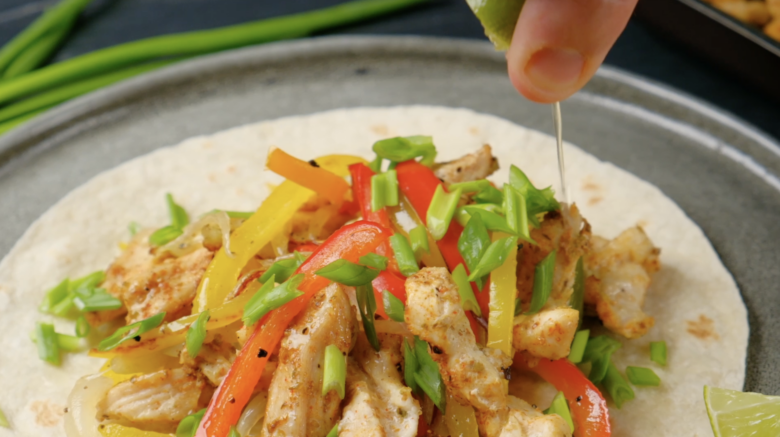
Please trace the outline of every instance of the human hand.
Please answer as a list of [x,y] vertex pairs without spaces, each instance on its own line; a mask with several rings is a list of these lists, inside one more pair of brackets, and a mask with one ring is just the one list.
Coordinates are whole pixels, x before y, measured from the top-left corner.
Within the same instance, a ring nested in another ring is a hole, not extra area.
[[609,50],[625,27],[638,0],[526,0],[514,31],[511,45],[506,55],[509,76],[516,89],[528,99],[541,103],[551,103],[565,99],[584,86],[600,66]]

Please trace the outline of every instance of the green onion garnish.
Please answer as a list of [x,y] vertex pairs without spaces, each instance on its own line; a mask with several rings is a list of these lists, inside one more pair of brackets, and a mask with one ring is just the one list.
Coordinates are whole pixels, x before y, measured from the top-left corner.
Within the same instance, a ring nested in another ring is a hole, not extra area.
[[379,271],[362,265],[356,264],[344,259],[339,259],[332,262],[326,266],[316,271],[315,274],[341,284],[349,286],[355,286],[364,285],[371,282],[379,275]]
[[345,396],[346,366],[346,357],[338,347],[332,344],[325,347],[323,381],[322,392],[322,396],[326,396],[331,390],[336,390],[339,398],[343,400]]
[[131,339],[135,339],[137,342],[141,340],[140,336],[145,333],[159,326],[165,318],[166,312],[162,312],[148,318],[124,327],[118,329],[109,337],[100,342],[98,346],[98,351],[107,351],[115,348],[121,344]]
[[522,314],[522,309],[521,300],[522,299],[518,298],[516,299],[515,300],[515,306],[514,315],[515,317]]
[[516,237],[510,236],[495,241],[490,244],[481,259],[468,277],[469,281],[473,281],[486,275],[503,264],[508,257],[511,251],[515,248],[517,240]]
[[60,350],[57,335],[52,324],[38,322],[36,325],[35,335],[39,358],[54,365],[60,365]]
[[473,217],[479,215],[485,226],[488,230],[501,232],[513,235],[516,233],[509,225],[506,219],[492,211],[481,207],[481,205],[467,205],[462,208]]
[[300,257],[298,252],[295,252],[295,257],[293,258],[277,261],[258,279],[259,282],[264,284],[269,281],[269,279],[275,276],[277,282],[284,282],[289,279],[305,260]]
[[389,238],[400,272],[405,276],[411,276],[419,271],[419,267],[414,253],[406,237],[399,233],[395,234]]
[[246,326],[251,326],[259,320],[269,312],[284,305],[303,294],[297,288],[303,280],[305,276],[302,274],[298,274],[275,287],[275,278],[272,276],[252,297],[247,303],[244,308],[244,314],[242,320]]
[[637,386],[659,386],[661,382],[660,378],[657,375],[651,368],[628,366],[626,369],[626,375],[631,383]]
[[415,337],[415,355],[419,366],[414,375],[414,379],[417,385],[423,390],[439,409],[443,414],[446,410],[446,389],[444,384],[437,364],[430,355],[428,343]]
[[85,317],[82,314],[77,320],[75,326],[75,332],[77,337],[83,338],[87,336],[91,330],[91,326]]
[[158,229],[150,235],[149,240],[150,244],[154,246],[160,246],[164,245],[180,236],[184,232],[180,229],[169,225]]
[[[409,137],[398,137],[381,140],[374,143],[372,148],[379,158],[388,160],[394,163],[398,163],[421,157],[420,163],[429,167],[434,163],[437,152],[430,136],[411,136]],[[378,172],[378,170],[373,171]]]
[[170,193],[166,193],[166,202],[168,207],[171,225],[179,229],[183,229],[189,222],[189,217],[185,210],[178,204],[174,200]]
[[428,232],[425,226],[419,225],[411,230],[409,233],[411,244],[411,248],[414,254],[415,254],[416,260],[420,260],[423,254],[430,252],[430,248],[428,238]]
[[383,298],[383,302],[385,311],[389,318],[397,322],[404,322],[404,317],[405,307],[402,301],[391,293],[386,290],[382,292]]
[[193,358],[197,357],[200,351],[207,334],[206,325],[210,318],[210,310],[206,310],[201,313],[193,324],[189,328],[186,334],[186,339],[185,343],[188,355]]
[[63,350],[69,352],[76,352],[82,350],[82,342],[80,338],[76,336],[67,335],[67,334],[56,333],[57,338],[57,342],[60,350]]
[[65,298],[52,307],[50,313],[53,315],[60,317],[65,317],[69,315],[74,306],[74,300],[76,295],[70,292]]
[[582,361],[591,363],[592,364],[590,373],[588,377],[593,383],[600,383],[606,376],[608,367],[611,362],[611,357],[614,352],[622,346],[621,342],[604,335],[588,339]]
[[531,238],[528,222],[528,217],[526,201],[523,195],[518,192],[515,188],[505,183],[504,190],[504,200],[503,207],[505,214],[507,223],[513,234],[517,235],[524,240],[535,243]]
[[87,312],[98,311],[113,310],[121,308],[123,304],[119,299],[109,294],[103,289],[95,289],[93,293],[88,297],[84,297],[80,295],[76,296],[74,300],[74,304],[79,310]]
[[250,218],[254,215],[255,211],[249,211],[245,212],[237,211],[224,211],[228,216],[229,218],[242,219],[248,219]]
[[83,277],[70,282],[69,289],[70,290],[81,296],[89,296],[96,287],[105,280],[105,271],[95,271]]
[[10,429],[10,424],[8,420],[2,410],[0,410],[0,427],[2,427]]
[[374,324],[374,320],[376,309],[376,303],[374,294],[374,290],[370,282],[365,285],[357,286],[356,289],[356,298],[365,333],[369,342],[376,351],[380,351],[380,345]]
[[[491,238],[480,216],[478,215],[468,221],[458,241],[458,249],[465,261],[469,271],[473,271],[487,250],[491,243]],[[475,281],[480,290],[483,286],[483,278],[479,278]]]
[[374,212],[378,211],[386,206],[394,206],[398,205],[399,199],[399,195],[397,175],[395,170],[389,170],[383,173],[376,174],[371,177],[371,208]]
[[544,410],[544,414],[557,414],[564,419],[564,420],[569,426],[572,431],[574,430],[574,426],[570,410],[567,402],[563,393],[564,392],[559,391],[554,398],[551,405],[548,409]]
[[472,288],[467,276],[466,270],[462,263],[458,265],[452,272],[452,277],[458,289],[458,292],[460,296],[461,305],[464,310],[471,311],[478,316],[482,317],[481,310],[477,302]]
[[234,425],[230,427],[230,430],[227,437],[242,437],[238,431],[237,430],[235,425]]
[[389,261],[387,257],[373,253],[368,254],[360,257],[359,259],[359,263],[365,266],[373,268],[381,271],[387,269],[388,261]]
[[43,302],[40,304],[39,309],[41,312],[48,313],[60,302],[68,296],[69,284],[69,280],[65,279],[56,286],[46,292]]
[[474,200],[475,200],[479,203],[493,204],[500,205],[503,203],[504,194],[498,189],[489,183],[484,189],[479,192],[474,196]]
[[450,184],[449,187],[450,190],[455,190],[460,188],[464,194],[471,193],[477,193],[482,191],[486,189],[491,185],[489,181],[485,179],[481,179],[481,180],[462,182]]
[[582,362],[583,357],[589,338],[590,330],[581,330],[576,333],[571,344],[570,353],[568,357],[569,361],[575,364]]
[[339,427],[338,423],[336,423],[327,435],[326,437],[338,437],[338,427]]
[[528,217],[530,222],[536,227],[540,226],[536,215],[542,213],[560,209],[560,205],[554,197],[554,192],[550,187],[540,190],[534,187],[526,175],[517,166],[511,165],[510,172],[509,183],[523,195],[526,200]]
[[457,189],[449,193],[445,192],[443,185],[438,185],[427,211],[426,217],[426,221],[428,229],[433,238],[437,241],[443,238],[449,228],[450,223],[457,207],[458,202],[461,196],[461,191]]
[[414,374],[418,371],[419,366],[413,346],[410,346],[407,339],[404,339],[403,345],[404,365],[404,380],[406,384],[413,392],[417,393],[419,388],[414,378]]
[[656,342],[650,342],[650,357],[652,361],[664,367],[667,363],[667,347],[665,341],[660,341]]
[[584,302],[585,280],[584,266],[582,257],[580,257],[577,262],[575,269],[575,278],[573,286],[573,291],[568,303],[570,307],[578,311],[579,313],[578,329],[582,326],[584,315]]
[[557,251],[553,250],[541,261],[537,265],[535,269],[532,300],[528,314],[534,314],[539,312],[548,300],[552,290],[554,269],[555,265]]
[[607,370],[604,380],[603,379],[604,386],[612,398],[618,408],[621,408],[624,402],[634,399],[635,395],[633,390],[619,371],[614,364],[610,360]]
[[142,227],[139,223],[135,221],[131,221],[128,225],[128,230],[131,236],[135,236],[142,228]]
[[206,411],[205,408],[197,412],[187,416],[183,419],[181,421],[177,427],[175,434],[176,437],[194,437],[201,421]]

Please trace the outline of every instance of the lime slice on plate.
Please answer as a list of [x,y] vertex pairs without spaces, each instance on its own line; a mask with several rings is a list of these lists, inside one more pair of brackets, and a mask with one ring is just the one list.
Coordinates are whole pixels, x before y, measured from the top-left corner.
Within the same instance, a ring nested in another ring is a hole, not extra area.
[[780,397],[763,395],[756,393],[749,393],[704,386],[704,398],[709,418],[715,437],[749,437],[780,436]]
[[525,0],[466,0],[470,7],[482,24],[488,37],[493,43],[497,50],[504,50],[508,49],[511,42],[517,20]]

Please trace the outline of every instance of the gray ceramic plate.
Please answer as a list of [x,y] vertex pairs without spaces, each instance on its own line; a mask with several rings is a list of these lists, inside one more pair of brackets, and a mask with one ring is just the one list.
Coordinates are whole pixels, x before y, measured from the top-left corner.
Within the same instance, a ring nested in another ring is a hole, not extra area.
[[[5,254],[33,220],[68,192],[106,168],[186,138],[260,120],[343,107],[412,104],[428,104],[465,107],[503,117],[535,129],[551,132],[550,107],[529,103],[514,92],[506,76],[504,58],[485,43],[437,39],[360,37],[316,39],[244,49],[185,62],[99,91],[55,109],[0,138],[0,253]],[[780,174],[780,145],[733,117],[674,91],[612,69],[603,68],[584,91],[563,104],[566,139],[660,187],[701,226],[739,284],[748,307],[751,328],[746,389],[780,395],[780,315],[780,245],[780,182],[773,174]]]

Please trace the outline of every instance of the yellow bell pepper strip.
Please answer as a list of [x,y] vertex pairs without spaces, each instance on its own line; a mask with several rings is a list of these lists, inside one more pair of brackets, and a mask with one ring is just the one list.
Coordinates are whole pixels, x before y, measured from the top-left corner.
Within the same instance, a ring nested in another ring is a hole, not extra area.
[[[217,307],[223,304],[226,297],[235,285],[243,268],[249,260],[276,236],[281,233],[296,211],[300,209],[315,193],[309,189],[289,180],[279,185],[261,205],[256,212],[230,235],[230,249],[234,256],[231,258],[222,247],[214,257],[201,280],[193,305],[193,314]],[[345,155],[328,155],[315,160],[321,168],[315,168],[338,179],[349,174],[348,165],[366,161],[361,158]],[[306,168],[316,169],[307,163]],[[348,184],[342,179],[345,186],[349,189]]]
[[340,207],[344,201],[344,197],[350,190],[350,186],[344,178],[322,167],[316,159],[306,162],[290,155],[280,149],[276,148],[269,153],[266,164],[267,168],[276,173],[301,186],[311,189],[327,199],[336,207]]
[[[487,346],[501,350],[509,357],[513,357],[512,346],[512,341],[516,291],[517,248],[514,244],[505,262],[491,272],[488,327],[488,335]],[[510,236],[496,231],[491,238],[495,241]]]
[[146,431],[113,423],[111,424],[107,424],[99,428],[99,431],[103,437],[171,437],[171,434],[165,433],[159,433],[151,431]]

